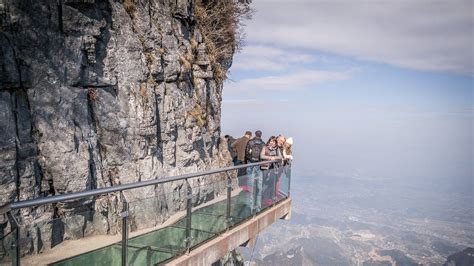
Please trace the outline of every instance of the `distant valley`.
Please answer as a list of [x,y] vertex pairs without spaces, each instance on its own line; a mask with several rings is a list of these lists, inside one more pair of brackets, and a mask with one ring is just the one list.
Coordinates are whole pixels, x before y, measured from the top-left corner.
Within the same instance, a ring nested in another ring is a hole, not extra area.
[[472,196],[467,193],[455,193],[426,186],[418,186],[401,182],[372,179],[368,180],[338,177],[334,178],[293,177],[292,186],[293,209],[291,221],[280,221],[263,232],[259,237],[255,248],[246,248],[240,249],[249,264],[258,265],[393,265],[444,264],[448,256],[474,246],[474,222],[471,204]]

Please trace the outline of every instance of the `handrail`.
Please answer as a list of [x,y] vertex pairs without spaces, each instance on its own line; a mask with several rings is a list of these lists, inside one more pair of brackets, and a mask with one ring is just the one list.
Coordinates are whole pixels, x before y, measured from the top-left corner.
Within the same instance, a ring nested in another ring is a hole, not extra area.
[[38,206],[65,201],[78,199],[110,193],[128,190],[152,185],[156,185],[174,181],[182,180],[202,176],[225,172],[253,166],[259,166],[264,164],[282,162],[282,158],[277,160],[265,161],[241,165],[222,168],[194,173],[185,174],[157,179],[142,181],[120,185],[109,187],[90,190],[63,194],[55,196],[39,198],[27,200],[8,203],[0,207],[0,215],[5,214],[9,211],[19,209]]

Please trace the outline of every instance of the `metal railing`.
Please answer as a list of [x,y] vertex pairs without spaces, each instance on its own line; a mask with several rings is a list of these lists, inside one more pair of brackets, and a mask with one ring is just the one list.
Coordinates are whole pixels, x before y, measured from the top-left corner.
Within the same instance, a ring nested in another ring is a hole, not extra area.
[[[205,171],[149,180],[102,188],[78,192],[70,193],[47,197],[20,201],[12,202],[0,207],[0,215],[7,215],[12,230],[8,234],[13,233],[13,240],[11,248],[14,254],[12,258],[12,265],[20,265],[21,256],[20,247],[20,226],[13,212],[13,211],[26,208],[36,207],[44,205],[81,199],[98,196],[111,193],[120,192],[123,202],[121,215],[122,221],[122,239],[121,241],[122,247],[121,251],[122,255],[122,265],[127,265],[128,256],[127,254],[129,223],[128,218],[130,214],[129,203],[123,192],[128,190],[167,183],[170,182],[184,180],[187,188],[186,213],[186,238],[185,240],[188,253],[191,246],[191,225],[192,203],[192,189],[188,181],[189,179],[216,174],[223,173],[227,173],[226,192],[226,222],[228,223],[232,219],[230,214],[231,209],[232,177],[230,171],[246,168],[272,164],[278,168],[284,165],[285,160],[272,160],[234,166]],[[288,178],[288,195],[284,195],[289,198],[290,178]],[[252,200],[255,204],[256,199]]]

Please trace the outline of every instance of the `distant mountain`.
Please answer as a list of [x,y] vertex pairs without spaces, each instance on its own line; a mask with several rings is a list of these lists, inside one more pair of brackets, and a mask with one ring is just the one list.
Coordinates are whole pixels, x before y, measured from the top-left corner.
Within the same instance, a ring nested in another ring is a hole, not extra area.
[[392,250],[382,250],[378,252],[381,256],[390,256],[395,261],[396,265],[401,266],[415,266],[420,265],[415,261],[404,254],[405,253],[399,250],[394,249]]
[[335,243],[328,239],[315,237],[316,238],[299,238],[291,242],[294,244],[288,243],[288,245],[292,245],[296,244],[296,246],[286,251],[278,251],[266,256],[260,260],[256,260],[257,265],[281,265],[279,266],[292,265],[351,265],[351,261],[345,257],[348,256]]
[[470,247],[462,251],[451,255],[447,258],[447,260],[444,264],[444,266],[470,266],[474,265],[474,248]]
[[257,260],[257,265],[279,265],[284,266],[289,265],[287,266],[294,265],[304,265],[305,257],[304,251],[302,246],[297,247],[286,252],[277,252],[267,256],[262,260]]
[[363,261],[363,266],[392,266],[392,263],[389,261],[381,261],[369,260],[364,262]]

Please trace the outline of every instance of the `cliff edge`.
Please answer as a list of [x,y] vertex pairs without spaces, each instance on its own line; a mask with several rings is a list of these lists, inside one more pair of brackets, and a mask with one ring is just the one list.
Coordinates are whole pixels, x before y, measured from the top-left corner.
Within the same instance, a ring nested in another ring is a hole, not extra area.
[[[230,165],[230,158],[220,133],[221,102],[223,74],[231,65],[232,54],[217,59],[211,52],[195,11],[198,0],[58,0],[0,0],[0,60],[2,68],[0,74],[0,205],[13,201],[30,199],[117,185]],[[117,194],[97,198],[21,210],[18,215],[21,224],[29,231],[27,252],[39,252],[57,244],[66,239],[74,239],[94,234],[116,234],[119,230],[121,197]],[[132,225],[135,229],[144,228],[161,223],[174,213],[185,208],[185,197],[177,197],[184,189],[182,183],[175,182],[167,186],[157,186],[128,192],[129,201],[145,198],[155,198],[150,207],[155,211],[145,212],[147,217],[134,217]],[[223,189],[208,184],[224,177],[216,176],[211,179],[195,179],[201,186],[194,190],[198,202],[206,201]],[[6,217],[0,217],[0,236],[9,230]],[[74,226],[48,221],[52,219],[68,219],[74,222]],[[45,220],[44,226],[35,230],[28,230],[28,226]]]

